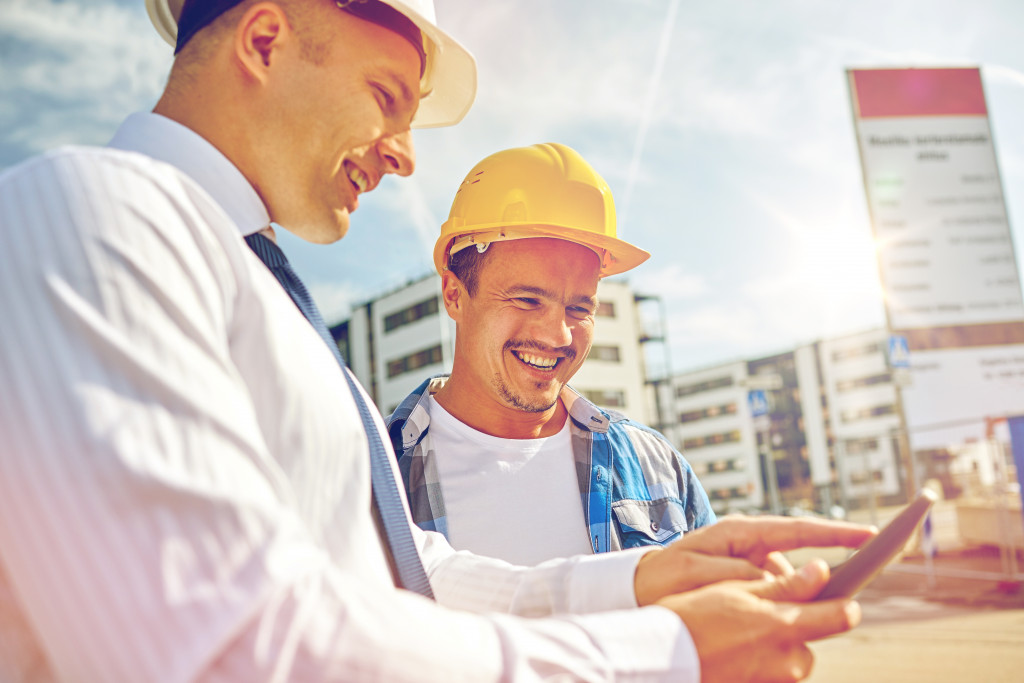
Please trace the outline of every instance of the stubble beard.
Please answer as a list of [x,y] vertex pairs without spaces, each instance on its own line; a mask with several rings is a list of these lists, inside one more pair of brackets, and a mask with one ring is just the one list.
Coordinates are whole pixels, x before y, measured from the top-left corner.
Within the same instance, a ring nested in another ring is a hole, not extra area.
[[[558,394],[552,401],[539,401],[529,402],[523,397],[514,393],[505,381],[496,373],[492,381],[492,385],[507,405],[522,412],[533,413],[542,413],[552,408],[558,402]],[[538,385],[539,390],[543,385]]]

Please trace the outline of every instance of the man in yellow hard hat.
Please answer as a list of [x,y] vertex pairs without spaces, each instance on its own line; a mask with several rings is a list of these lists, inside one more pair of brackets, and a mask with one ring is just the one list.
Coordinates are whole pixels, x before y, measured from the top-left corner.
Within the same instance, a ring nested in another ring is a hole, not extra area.
[[687,462],[662,435],[615,412],[600,409],[567,386],[588,355],[594,331],[598,281],[603,277],[627,271],[645,261],[650,254],[617,238],[614,203],[608,183],[574,150],[561,144],[542,144],[496,152],[473,167],[460,187],[434,250],[434,263],[442,278],[442,297],[447,313],[457,323],[452,375],[427,381],[402,402],[388,423],[416,522],[423,528],[443,532],[454,547],[523,564],[535,564],[552,558],[668,543],[715,520],[706,494]]
[[384,174],[413,172],[410,125],[455,123],[471,104],[475,87],[473,58],[436,26],[432,0],[146,0],[155,23],[177,44],[177,57],[156,111],[129,117],[109,148],[69,147],[30,160],[0,175],[0,309],[5,312],[0,371],[0,680],[179,681],[297,681],[698,680],[742,680],[807,668],[806,639],[847,629],[855,619],[843,601],[793,607],[820,588],[828,569],[818,565],[810,575],[693,587],[719,579],[760,577],[764,548],[809,543],[857,545],[871,533],[862,528],[811,522],[719,524],[647,554],[623,552],[529,569],[452,550],[442,537],[411,527],[378,416],[316,330],[316,311],[272,240],[271,221],[315,243],[340,239],[359,200]]

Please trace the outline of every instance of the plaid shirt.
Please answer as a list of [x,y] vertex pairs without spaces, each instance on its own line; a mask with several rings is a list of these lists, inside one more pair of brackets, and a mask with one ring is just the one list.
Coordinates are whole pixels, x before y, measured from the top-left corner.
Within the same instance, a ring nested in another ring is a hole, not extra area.
[[[686,461],[661,434],[618,413],[600,409],[566,386],[560,397],[569,412],[572,447],[584,515],[590,531],[591,544],[595,553],[639,546],[670,543],[684,533],[716,521],[706,493]],[[441,376],[427,380],[405,399],[386,421],[408,495],[414,522],[425,530],[437,531],[447,536],[447,518],[435,454],[430,442],[428,399],[448,378]]]

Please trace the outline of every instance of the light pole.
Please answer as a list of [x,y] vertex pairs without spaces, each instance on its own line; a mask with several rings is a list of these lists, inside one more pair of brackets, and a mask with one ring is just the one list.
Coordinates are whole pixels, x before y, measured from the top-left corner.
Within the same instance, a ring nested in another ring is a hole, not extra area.
[[909,438],[907,422],[903,402],[903,389],[912,383],[909,346],[906,337],[901,335],[890,334],[888,344],[887,363],[891,373],[894,392],[894,400],[898,423],[898,446],[906,471],[906,490],[907,500],[913,500],[917,491],[915,460]]

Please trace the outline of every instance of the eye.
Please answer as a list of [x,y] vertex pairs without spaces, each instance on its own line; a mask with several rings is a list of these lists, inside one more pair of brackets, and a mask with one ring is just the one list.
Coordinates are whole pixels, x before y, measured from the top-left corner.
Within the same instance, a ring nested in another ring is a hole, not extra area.
[[374,82],[373,87],[378,95],[378,100],[381,107],[387,109],[392,108],[395,102],[395,97],[387,88]]
[[535,307],[539,305],[539,300],[535,298],[529,297],[518,297],[514,299],[514,301],[526,307]]
[[582,306],[571,306],[567,308],[567,312],[572,316],[580,319],[589,317],[593,315],[593,313],[589,308]]

